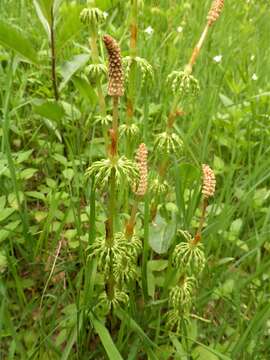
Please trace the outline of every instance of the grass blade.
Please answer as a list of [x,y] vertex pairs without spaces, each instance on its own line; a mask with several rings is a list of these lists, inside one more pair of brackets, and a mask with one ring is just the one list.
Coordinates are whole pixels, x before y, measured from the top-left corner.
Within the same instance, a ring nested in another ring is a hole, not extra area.
[[111,337],[109,332],[106,328],[99,320],[94,317],[94,315],[91,315],[91,321],[93,325],[93,326],[98,334],[106,352],[110,360],[123,360],[123,359],[115,345]]

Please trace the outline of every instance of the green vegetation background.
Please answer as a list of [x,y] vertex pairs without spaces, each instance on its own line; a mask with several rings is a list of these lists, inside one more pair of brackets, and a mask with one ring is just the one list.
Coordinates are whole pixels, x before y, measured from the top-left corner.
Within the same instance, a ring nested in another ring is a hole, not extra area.
[[[38,19],[32,1],[24,0],[0,0],[0,7],[0,221],[0,359],[102,359],[107,357],[99,340],[93,334],[86,315],[87,309],[81,307],[83,277],[87,270],[85,248],[88,238],[90,188],[84,176],[85,170],[90,161],[104,155],[104,148],[100,130],[94,124],[95,109],[97,101],[93,84],[82,82],[88,51],[87,32],[79,23],[79,14],[84,1],[64,1],[56,32],[57,68],[62,106],[48,105],[48,99],[53,98],[50,79],[50,59],[46,34]],[[118,335],[113,334],[116,346],[126,359],[144,359],[142,354],[155,343],[154,354],[157,359],[222,359],[270,359],[270,304],[269,300],[270,252],[270,128],[269,121],[270,27],[269,16],[270,6],[267,1],[225,1],[225,10],[209,36],[194,70],[194,75],[200,80],[201,90],[199,97],[189,109],[189,114],[177,122],[176,129],[184,141],[186,159],[190,159],[194,164],[209,163],[217,174],[217,192],[204,236],[209,268],[202,280],[196,300],[196,313],[208,321],[194,320],[186,337],[190,354],[181,355],[181,345],[176,337],[168,337],[162,332],[155,338],[157,328],[150,311],[145,319],[138,313],[136,319],[139,329],[134,324],[122,326]],[[169,108],[172,95],[166,87],[166,78],[171,71],[182,68],[188,60],[205,23],[205,19],[211,1],[198,1],[148,0],[140,13],[138,53],[149,61],[154,70],[154,80],[146,93],[137,93],[136,116],[141,128],[147,120],[148,134],[146,139],[151,151],[152,135],[159,130]],[[120,41],[124,56],[128,54],[130,5],[128,1],[96,1],[108,14],[107,22],[101,31],[113,34]],[[49,278],[55,252],[61,238],[65,245],[57,262],[56,276]],[[24,35],[25,43],[11,35],[7,23]],[[104,214],[98,209],[98,230],[103,226]],[[86,54],[74,63],[68,63],[79,54]],[[152,35],[145,31],[149,26],[153,29]],[[13,47],[8,49],[5,45],[14,41]],[[26,58],[36,64],[25,62]]]

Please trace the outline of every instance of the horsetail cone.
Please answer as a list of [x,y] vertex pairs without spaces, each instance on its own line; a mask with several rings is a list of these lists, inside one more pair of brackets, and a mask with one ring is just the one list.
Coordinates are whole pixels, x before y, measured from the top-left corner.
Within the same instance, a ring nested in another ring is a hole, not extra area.
[[137,189],[135,193],[136,195],[141,197],[144,196],[147,191],[148,183],[148,170],[147,161],[148,151],[146,145],[143,143],[141,143],[138,149],[136,156],[136,160],[138,165],[140,178],[139,179],[139,183]]
[[114,96],[119,97],[124,95],[123,74],[122,62],[121,55],[121,51],[119,46],[117,42],[114,38],[109,35],[105,35],[103,38],[104,43],[108,53],[109,59],[109,80],[108,93],[110,96]]
[[204,164],[202,165],[203,179],[202,193],[205,199],[213,196],[215,192],[216,182],[215,175],[213,171],[208,165]]
[[214,0],[212,3],[211,8],[209,12],[207,18],[209,27],[210,26],[212,26],[218,19],[223,9],[224,5],[224,0]]

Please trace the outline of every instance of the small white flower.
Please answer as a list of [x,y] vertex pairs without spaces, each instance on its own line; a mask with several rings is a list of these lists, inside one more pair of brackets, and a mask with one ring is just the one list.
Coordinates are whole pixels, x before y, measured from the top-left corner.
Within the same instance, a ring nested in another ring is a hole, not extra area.
[[255,72],[252,76],[252,80],[255,81],[259,80],[258,79],[257,75],[256,74]]
[[222,55],[218,55],[213,58],[213,59],[216,63],[220,63],[222,59]]
[[103,14],[105,19],[109,16],[108,12],[104,11]]
[[183,28],[184,27],[181,26],[177,27],[177,31],[178,33],[182,33],[183,32]]
[[253,61],[255,60],[255,55],[251,55],[250,60]]
[[154,31],[154,29],[150,26],[149,26],[143,31],[149,35],[152,35]]

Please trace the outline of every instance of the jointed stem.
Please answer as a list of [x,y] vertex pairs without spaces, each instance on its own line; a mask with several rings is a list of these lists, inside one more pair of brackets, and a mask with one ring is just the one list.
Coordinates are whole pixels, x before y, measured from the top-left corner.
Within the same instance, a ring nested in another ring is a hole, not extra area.
[[138,208],[138,199],[136,199],[132,207],[131,214],[130,218],[127,224],[126,225],[126,230],[125,234],[128,239],[129,239],[133,236],[135,224],[136,224],[136,216]]
[[[94,64],[98,64],[99,62],[99,54],[97,44],[97,39],[94,33],[90,38],[89,40],[89,44],[92,52],[92,59]],[[106,105],[104,96],[102,90],[100,80],[98,77],[97,82],[97,88],[99,103],[100,107],[100,111],[102,115],[102,116],[106,116]]]
[[[136,65],[134,60],[137,55],[137,48],[138,26],[138,0],[131,0],[131,12],[130,35],[130,54],[132,61],[130,68],[129,77],[129,82],[127,94],[127,99],[126,122],[129,127],[132,123],[132,121],[134,114],[134,105],[136,86]],[[131,156],[132,148],[132,139],[127,138],[126,145],[126,153],[129,158]]]
[[118,134],[118,121],[119,113],[118,109],[119,97],[115,96],[113,98],[113,125],[112,127],[115,134]]
[[[115,170],[112,171],[109,181],[109,192],[108,215],[106,233],[106,241],[108,246],[112,248],[114,241],[115,227],[116,207],[116,177]],[[113,120],[111,132],[110,131],[111,137],[111,146],[109,155],[112,162],[117,161],[118,155],[118,115],[119,117],[118,109],[119,97],[115,96],[113,98]],[[109,298],[113,298],[114,292],[115,280],[112,273],[112,265],[110,274],[107,280],[107,287],[109,292],[108,294]],[[111,260],[112,263],[112,257]]]
[[203,227],[205,222],[206,216],[206,210],[208,205],[208,201],[206,197],[204,197],[202,203],[202,211],[198,228],[194,238],[193,243],[195,245],[201,241],[201,235]]
[[[97,40],[96,31],[94,32],[91,31],[91,36],[89,39],[89,43],[92,54],[92,59],[94,64],[98,64],[99,62],[99,54],[97,44]],[[102,90],[100,78],[98,76],[96,84],[97,89],[100,112],[103,117],[105,117],[107,113],[106,110],[106,105],[104,95]],[[107,129],[103,127],[103,135],[106,149],[108,149],[108,142]]]
[[188,66],[190,66],[191,70],[192,70],[193,65],[194,65],[199,54],[206,38],[207,36],[208,31],[210,27],[209,28],[209,24],[207,24],[203,31],[199,40],[193,51],[192,55],[189,61]]
[[113,245],[114,239],[114,226],[115,220],[116,206],[116,184],[115,171],[112,171],[112,172],[109,182],[110,180],[110,189],[109,196],[108,211],[107,230],[106,239],[107,245],[111,247]]
[[51,10],[51,24],[50,28],[51,42],[51,70],[52,82],[54,93],[55,100],[58,101],[59,97],[57,82],[56,71],[56,53],[55,42],[54,23],[54,10],[52,5]]

